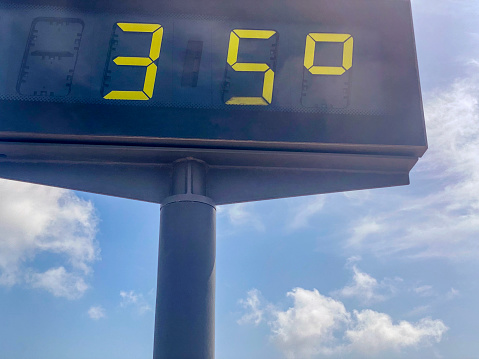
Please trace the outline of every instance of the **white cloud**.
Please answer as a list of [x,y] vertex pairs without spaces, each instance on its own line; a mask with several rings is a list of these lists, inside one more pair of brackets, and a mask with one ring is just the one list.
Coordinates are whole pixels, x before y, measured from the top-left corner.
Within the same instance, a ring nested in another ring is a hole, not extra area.
[[120,305],[124,307],[125,306],[138,303],[140,296],[139,294],[135,294],[135,292],[133,291],[125,292],[127,291],[120,291],[121,302]]
[[93,306],[89,308],[88,313],[89,317],[94,320],[98,320],[106,317],[105,310],[102,306]]
[[63,267],[52,268],[42,273],[29,273],[27,276],[27,282],[34,288],[40,288],[45,290],[57,297],[63,297],[69,299],[79,299],[89,287],[85,282],[82,276],[74,273],[70,273]]
[[150,305],[147,302],[144,297],[142,293],[137,293],[132,290],[128,292],[126,291],[120,291],[120,295],[121,299],[120,306],[123,307],[134,307],[139,314],[142,315],[152,309]]
[[350,315],[346,310],[342,303],[331,298],[326,297],[322,295],[315,289],[311,291],[300,288],[296,288],[291,292],[286,295],[294,299],[294,306],[284,311],[278,311],[275,315],[275,319],[270,322],[274,341],[285,355],[289,359],[299,358],[304,359],[311,358],[319,354],[331,354],[341,348],[340,347],[334,334],[338,330],[344,325],[350,322]]
[[378,291],[381,287],[377,280],[368,274],[360,271],[356,266],[353,266],[354,275],[352,284],[343,288],[335,293],[343,297],[355,297],[360,299],[364,303],[369,303],[381,301],[385,300],[386,297],[383,295],[378,293]]
[[479,257],[479,190],[479,162],[476,157],[479,151],[479,77],[472,77],[457,81],[448,89],[425,96],[425,110],[429,145],[429,149],[411,173],[411,183],[410,187],[372,192],[371,196],[365,203],[368,207],[367,214],[351,219],[352,225],[346,247],[356,253],[362,249],[380,256],[401,255],[413,258],[442,257],[459,260],[468,258],[475,259]]
[[[23,283],[30,283],[33,287],[46,289],[55,295],[70,298],[77,298],[86,290],[87,286],[83,278],[91,272],[91,264],[99,258],[99,249],[95,239],[97,224],[97,218],[92,204],[77,197],[73,192],[62,189],[4,180],[0,180],[0,285],[10,286]],[[57,254],[71,270],[67,271],[64,266],[49,269],[42,273],[38,273],[34,266],[34,258],[41,253]]]
[[254,323],[256,325],[260,324],[263,318],[263,309],[261,308],[260,293],[257,289],[253,289],[247,292],[247,299],[240,299],[239,302],[243,308],[248,312],[242,316],[237,322],[240,324]]
[[425,318],[414,324],[406,321],[401,321],[397,324],[393,324],[391,317],[384,313],[379,313],[368,309],[360,312],[353,311],[355,319],[353,328],[346,331],[345,336],[351,343],[348,349],[366,354],[371,355],[388,350],[397,350],[407,347],[413,347],[422,344],[428,344],[432,341],[439,342],[444,334],[448,329],[442,321]]
[[244,226],[252,227],[259,231],[265,231],[265,226],[259,218],[257,214],[253,212],[254,203],[239,203],[237,204],[233,204],[221,206],[217,207],[217,211],[219,215],[226,215],[230,223],[234,226]]
[[380,282],[370,275],[360,270],[354,263],[360,260],[360,256],[353,256],[348,258],[346,266],[349,267],[352,265],[353,274],[352,283],[339,290],[334,291],[330,294],[334,296],[340,296],[346,298],[356,298],[363,304],[370,304],[386,300],[397,291],[396,283],[404,281],[398,277],[392,279],[390,278],[383,278]]
[[[309,359],[335,355],[352,355],[357,358],[365,353],[367,358],[379,355],[383,357],[387,356],[387,352],[398,351],[404,348],[416,348],[429,345],[435,342],[439,342],[444,334],[448,329],[442,321],[424,318],[415,323],[404,321],[394,322],[389,315],[368,309],[359,311],[348,312],[342,302],[320,294],[316,289],[308,290],[301,288],[295,288],[286,295],[294,300],[293,306],[283,311],[269,304],[270,310],[263,312],[263,319],[271,328],[271,338],[287,359]],[[255,290],[255,297],[259,298],[260,292]]]

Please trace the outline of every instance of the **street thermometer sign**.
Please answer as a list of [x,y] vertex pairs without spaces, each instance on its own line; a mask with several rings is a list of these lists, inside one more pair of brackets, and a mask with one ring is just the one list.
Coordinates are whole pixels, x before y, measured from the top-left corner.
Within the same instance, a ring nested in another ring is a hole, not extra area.
[[162,207],[153,359],[214,359],[215,237],[215,205],[222,204],[409,184],[409,172],[427,148],[411,12],[410,0],[0,0],[0,178],[10,179],[159,203]]
[[[426,143],[410,5],[409,0],[378,0],[224,1],[214,0],[152,1],[107,1],[34,0],[0,2],[0,176],[16,179],[161,203],[168,193],[157,186],[165,169],[178,158],[194,157],[206,162],[210,167],[209,195],[219,204],[270,198],[407,184],[409,171],[426,149]],[[228,190],[230,181],[242,187],[241,191]],[[131,186],[139,180],[142,188]]]

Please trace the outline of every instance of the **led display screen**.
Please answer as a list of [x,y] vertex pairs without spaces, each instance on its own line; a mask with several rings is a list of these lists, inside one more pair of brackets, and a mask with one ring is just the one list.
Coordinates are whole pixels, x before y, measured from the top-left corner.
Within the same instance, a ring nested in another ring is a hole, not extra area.
[[243,11],[197,10],[163,7],[159,1],[149,12],[145,7],[126,12],[112,9],[89,9],[65,6],[0,4],[0,136],[14,138],[21,133],[42,136],[76,136],[163,139],[164,144],[175,143],[175,139],[190,140],[197,145],[205,145],[205,141],[249,141],[253,147],[262,147],[261,143],[342,144],[423,146],[425,142],[409,1],[399,0],[318,0],[289,18],[284,8],[280,17],[275,10],[264,17],[246,1]]

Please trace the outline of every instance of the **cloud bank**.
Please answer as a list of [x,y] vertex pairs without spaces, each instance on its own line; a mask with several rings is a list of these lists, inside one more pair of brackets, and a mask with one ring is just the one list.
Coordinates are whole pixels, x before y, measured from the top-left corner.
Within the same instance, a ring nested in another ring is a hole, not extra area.
[[287,359],[309,359],[335,355],[342,357],[347,354],[356,357],[383,357],[388,352],[399,351],[405,348],[415,348],[439,342],[448,329],[442,321],[429,318],[424,318],[415,323],[404,321],[394,322],[388,314],[367,309],[359,311],[355,310],[351,312],[347,311],[343,303],[330,297],[321,294],[315,289],[311,290],[296,288],[286,294],[293,300],[293,306],[285,310],[281,310],[267,303],[258,303],[260,293],[256,290],[250,291],[244,303],[252,303],[253,313],[246,313],[240,321],[241,325],[248,322],[258,324],[260,320],[265,322],[271,327],[271,338]]

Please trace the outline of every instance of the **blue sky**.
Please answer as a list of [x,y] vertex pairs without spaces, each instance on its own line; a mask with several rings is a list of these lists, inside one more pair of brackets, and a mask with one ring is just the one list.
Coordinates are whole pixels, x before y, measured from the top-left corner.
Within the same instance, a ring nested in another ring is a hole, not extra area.
[[[413,0],[413,14],[429,144],[429,149],[411,173],[411,186],[221,206],[217,210],[216,357],[229,359],[400,358],[478,358],[479,313],[476,309],[479,296],[479,159],[479,24],[479,2],[471,0]],[[1,180],[0,185],[0,359],[39,359],[152,358],[159,222],[159,205]]]

